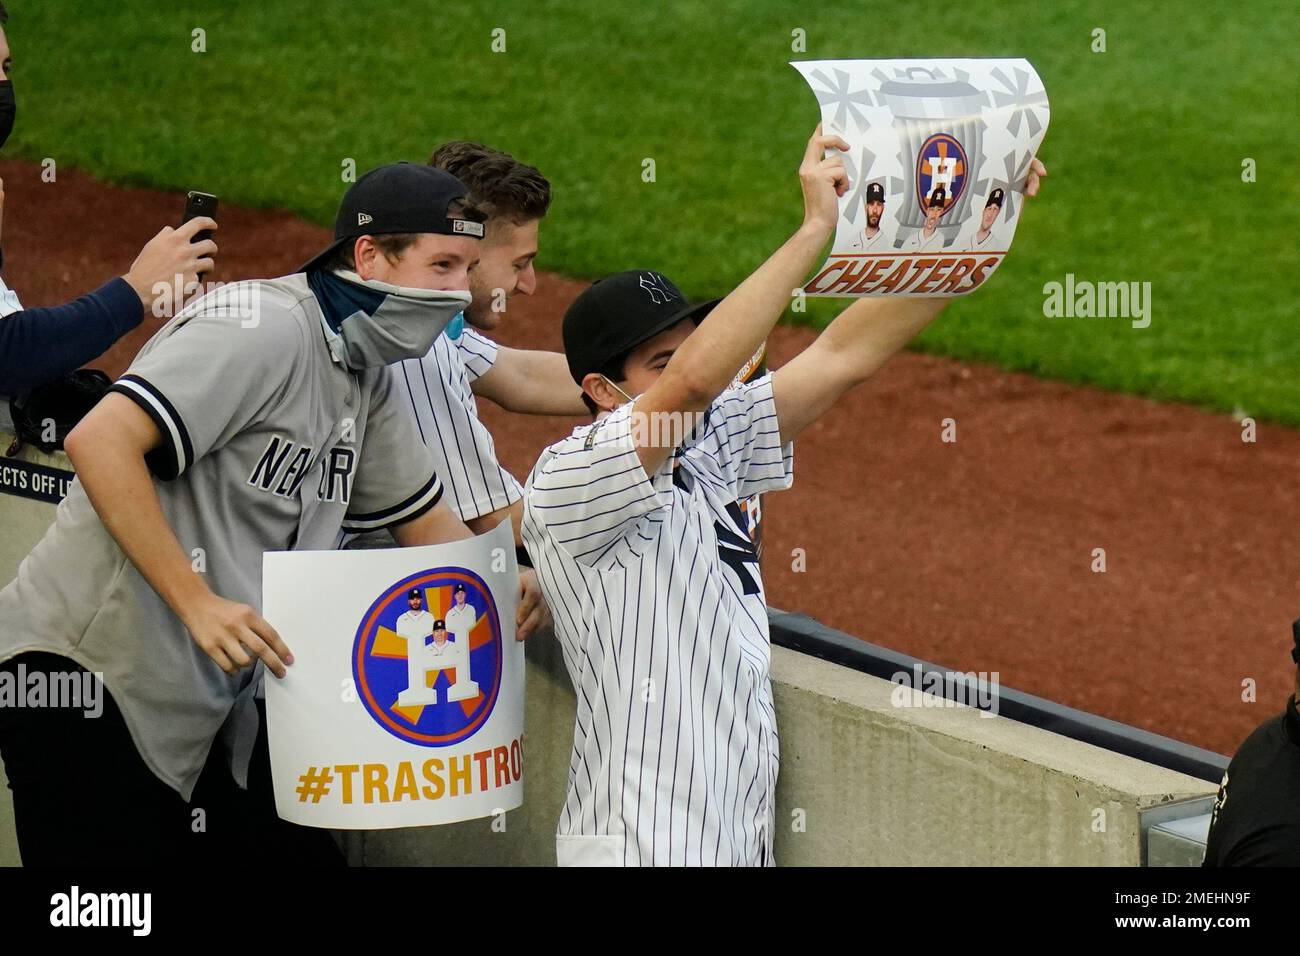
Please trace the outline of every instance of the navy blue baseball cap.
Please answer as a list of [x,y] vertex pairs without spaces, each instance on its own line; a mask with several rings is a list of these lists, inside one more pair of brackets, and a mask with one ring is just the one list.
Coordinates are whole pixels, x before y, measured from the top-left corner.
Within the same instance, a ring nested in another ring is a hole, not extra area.
[[578,296],[566,311],[562,325],[564,349],[572,378],[579,384],[587,374],[599,372],[617,357],[623,355],[684,319],[691,318],[698,324],[722,300],[718,299],[691,304],[674,284],[660,273],[650,270],[629,270],[600,279]]
[[449,215],[451,204],[469,198],[469,190],[459,179],[446,171],[422,164],[399,162],[375,168],[362,175],[345,193],[336,216],[333,243],[297,270],[302,272],[323,267],[338,248],[362,236],[408,233],[432,233],[469,236],[481,240],[484,235],[484,214],[470,208],[455,216]]

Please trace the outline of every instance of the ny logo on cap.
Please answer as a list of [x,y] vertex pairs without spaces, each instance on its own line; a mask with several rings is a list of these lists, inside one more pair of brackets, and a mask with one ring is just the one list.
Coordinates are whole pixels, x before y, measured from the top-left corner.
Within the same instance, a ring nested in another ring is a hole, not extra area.
[[373,217],[364,213],[359,213],[357,219],[358,220],[357,224],[360,226],[368,224],[373,221]]
[[655,273],[644,273],[639,280],[639,285],[649,293],[655,305],[663,304],[677,297],[668,287],[663,277]]

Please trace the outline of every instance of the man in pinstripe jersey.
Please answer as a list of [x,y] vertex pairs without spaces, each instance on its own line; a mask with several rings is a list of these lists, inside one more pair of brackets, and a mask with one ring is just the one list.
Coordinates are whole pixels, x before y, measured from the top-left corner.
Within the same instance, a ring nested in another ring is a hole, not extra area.
[[[810,140],[799,172],[805,200],[804,223],[763,265],[720,304],[689,305],[668,279],[648,269],[621,273],[599,281],[579,296],[564,318],[564,341],[570,368],[599,417],[544,451],[526,483],[524,537],[555,618],[555,630],[578,699],[566,798],[557,829],[557,861],[562,865],[772,865],[779,749],[769,674],[770,649],[762,577],[737,514],[737,497],[786,489],[792,484],[793,439],[849,389],[867,378],[940,312],[946,299],[862,298],[840,315],[808,349],[775,372],[743,385],[730,385],[737,369],[766,337],[835,227],[838,198],[849,186],[838,152],[848,145],[819,131]],[[1025,192],[1037,190],[1037,165]]]

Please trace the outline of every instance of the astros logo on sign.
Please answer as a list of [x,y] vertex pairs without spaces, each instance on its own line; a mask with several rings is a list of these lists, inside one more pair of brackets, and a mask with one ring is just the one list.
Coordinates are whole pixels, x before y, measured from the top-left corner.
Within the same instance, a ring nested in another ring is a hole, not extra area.
[[352,668],[358,695],[371,717],[388,732],[411,743],[432,747],[454,745],[470,737],[487,720],[497,699],[502,675],[502,636],[498,613],[490,590],[479,576],[464,568],[444,567],[416,573],[388,587],[367,610],[355,637],[352,652]]
[[919,151],[916,180],[918,202],[923,210],[934,188],[940,186],[944,187],[947,199],[945,211],[952,209],[962,194],[967,178],[968,166],[966,152],[954,136],[946,133],[937,133],[927,139]]

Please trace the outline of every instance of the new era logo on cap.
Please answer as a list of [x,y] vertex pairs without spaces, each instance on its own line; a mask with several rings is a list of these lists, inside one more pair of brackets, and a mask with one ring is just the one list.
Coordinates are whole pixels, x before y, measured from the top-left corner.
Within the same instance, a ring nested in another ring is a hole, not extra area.
[[452,221],[453,233],[469,235],[482,239],[485,233],[483,224],[469,220],[461,219],[456,219]]
[[425,165],[398,161],[368,171],[349,187],[342,200],[335,221],[334,242],[300,268],[303,272],[328,267],[335,254],[349,242],[364,235],[434,234],[447,235],[457,234],[482,239],[484,232],[479,219],[486,218],[480,212],[462,204],[468,193],[465,184],[448,172]]

